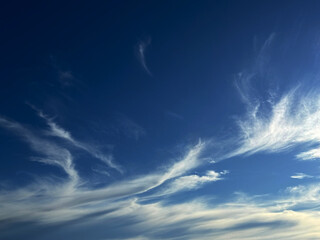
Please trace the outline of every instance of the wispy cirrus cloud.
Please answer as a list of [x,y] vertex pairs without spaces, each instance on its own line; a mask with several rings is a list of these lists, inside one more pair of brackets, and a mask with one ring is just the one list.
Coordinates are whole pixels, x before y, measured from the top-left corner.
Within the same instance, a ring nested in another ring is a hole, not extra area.
[[[180,160],[160,171],[119,181],[98,189],[87,185],[75,185],[71,188],[66,188],[69,181],[40,180],[29,186],[20,189],[0,192],[1,212],[0,219],[4,224],[1,233],[5,238],[19,237],[25,233],[35,238],[54,239],[59,238],[59,234],[75,239],[86,236],[110,239],[114,238],[121,239],[135,238],[158,239],[183,239],[187,238],[204,239],[304,239],[320,237],[319,227],[320,221],[316,212],[310,211],[296,210],[308,206],[316,207],[319,195],[319,186],[297,186],[287,190],[289,195],[269,200],[247,200],[243,202],[237,199],[214,206],[200,199],[189,202],[168,205],[164,200],[148,203],[143,202],[144,198],[139,195],[143,193],[147,194],[150,190],[154,190],[158,193],[169,195],[179,191],[195,189],[206,183],[220,180],[226,172],[209,171],[206,175],[200,176],[187,174],[190,170],[194,169],[202,164],[201,156],[207,145],[205,141],[191,146]],[[13,131],[26,138],[33,145],[32,131],[25,131],[18,123],[2,119],[0,124],[8,129]],[[70,141],[74,141],[70,133],[56,125],[49,125],[51,135]],[[249,149],[257,148],[261,151],[267,151],[269,147],[274,151],[281,151],[287,149],[287,142],[283,143],[274,149],[270,147],[278,144],[276,140],[266,148],[262,148],[261,144],[251,145]],[[60,232],[54,232],[49,234],[31,231],[32,229],[53,228],[64,225]],[[158,187],[167,182],[169,187],[167,192],[157,192]],[[32,224],[29,230],[21,228],[20,222]],[[254,151],[242,150],[239,154],[253,154]],[[103,231],[106,224],[114,231]],[[237,151],[243,147],[246,139]],[[268,237],[264,234],[268,230]],[[81,230],[86,226],[86,231]]]
[[[47,231],[56,228],[57,222],[45,225],[46,231],[34,231],[26,229],[14,233],[13,228],[7,227],[1,232],[2,236],[20,236],[27,233],[35,239],[55,239],[62,235],[71,239],[86,238],[109,239],[204,239],[301,239],[315,239],[320,236],[319,227],[319,219],[316,213],[311,211],[297,211],[286,209],[285,202],[264,201],[249,199],[245,201],[238,199],[220,204],[213,205],[202,199],[196,199],[190,202],[171,204],[167,204],[163,201],[145,204],[140,203],[138,198],[130,198],[122,201],[110,202],[106,205],[99,203],[83,208],[81,212],[76,208],[63,211],[60,208],[56,214],[48,215],[52,218],[61,214],[80,218],[75,223],[68,218],[64,218],[64,224],[60,225],[60,231]],[[43,223],[35,226],[39,229],[44,228]],[[106,224],[113,231],[105,231]],[[15,231],[22,227],[14,226]],[[292,203],[291,198],[284,199]]]
[[112,168],[115,169],[121,173],[123,173],[123,168],[114,162],[111,154],[106,155],[100,151],[95,147],[87,143],[82,142],[77,140],[72,137],[71,133],[67,131],[54,122],[53,119],[44,114],[42,111],[29,104],[33,109],[35,109],[38,114],[38,116],[45,120],[50,129],[47,133],[49,135],[61,138],[67,141],[72,144],[72,145],[85,151],[94,157],[100,160]]
[[206,175],[201,176],[197,175],[187,175],[177,178],[172,181],[166,186],[162,192],[156,194],[157,196],[162,195],[166,195],[173,194],[178,192],[192,190],[197,189],[201,187],[205,184],[211,182],[220,181],[218,180],[223,180],[222,176],[228,173],[230,173],[229,172],[225,170],[220,172],[212,171],[214,170],[211,170],[207,171]]
[[[53,177],[40,177],[32,184],[13,190],[2,190],[0,195],[1,211],[0,220],[10,226],[15,223],[22,222],[35,222],[41,226],[51,225],[86,217],[88,215],[99,215],[109,211],[121,211],[119,205],[123,204],[123,198],[135,199],[139,194],[144,193],[159,186],[168,180],[178,177],[185,174],[190,170],[200,165],[201,161],[200,156],[205,148],[206,144],[202,142],[190,147],[185,155],[178,161],[160,171],[141,176],[134,177],[113,183],[101,188],[97,188],[87,183],[86,179],[81,179],[74,167],[73,157],[70,151],[54,142],[54,139],[46,139],[45,135],[41,137],[33,131],[29,130],[18,123],[0,117],[0,125],[5,128],[21,136],[31,147],[36,152],[45,156],[37,159],[37,160],[50,165],[55,165],[63,168],[70,178],[66,179],[60,179],[59,181]],[[75,141],[67,131],[51,125],[52,127],[51,131],[57,136],[72,142]],[[113,202],[117,199],[117,203]],[[106,203],[108,207],[104,206]]]
[[[184,155],[172,164],[144,175],[127,177],[98,188],[78,175],[70,146],[82,149],[101,160],[100,152],[88,144],[75,139],[70,132],[64,129],[42,112],[37,113],[45,120],[49,128],[43,136],[36,133],[16,122],[0,117],[0,125],[22,137],[34,151],[44,156],[38,159],[44,163],[61,167],[69,176],[65,179],[57,179],[52,177],[39,178],[32,184],[18,189],[0,190],[0,220],[2,224],[0,234],[5,239],[18,239],[27,234],[33,239],[57,239],[61,238],[76,239],[82,238],[95,239],[302,239],[320,239],[318,204],[320,193],[319,184],[289,187],[282,196],[273,197],[239,198],[225,201],[219,204],[213,204],[206,198],[199,198],[192,201],[176,203],[169,203],[164,199],[157,199],[151,202],[145,202],[145,195],[154,196],[160,195],[169,196],[177,192],[196,189],[207,183],[222,180],[227,171],[218,172],[211,170],[204,175],[190,175],[190,171],[202,165],[206,161],[203,155],[209,144],[205,141],[188,147]],[[245,154],[250,155],[260,152],[279,152],[289,150],[298,145],[308,146],[308,150],[297,154],[297,158],[303,160],[314,159],[320,142],[319,134],[315,130],[319,128],[319,99],[315,91],[304,91],[300,86],[277,97],[273,92],[268,99],[256,98],[250,83],[257,72],[258,66],[253,73],[243,73],[239,75],[239,81],[236,85],[243,101],[247,107],[246,116],[237,118],[238,135],[230,140],[235,149],[223,154],[220,160]],[[275,36],[271,36],[263,46],[259,56],[259,72],[263,71],[265,52]],[[298,179],[308,178],[309,174],[297,173],[291,177]],[[70,145],[60,146],[56,138],[65,140]],[[91,170],[105,174],[105,168],[96,167]],[[109,226],[107,232],[105,226]]]
[[310,144],[314,147],[307,151],[296,155],[298,159],[305,160],[317,158],[318,148],[320,144],[320,134],[316,131],[320,126],[320,99],[314,90],[306,92],[298,88],[296,88],[281,96],[278,101],[268,101],[267,106],[264,108],[259,102],[252,111],[249,111],[246,117],[237,121],[240,131],[240,146],[229,155],[232,156],[243,154],[253,154],[257,152],[278,152],[287,150],[299,144]]
[[57,145],[56,144],[41,137],[35,134],[31,131],[17,122],[11,121],[0,116],[0,126],[8,130],[13,132],[21,137],[24,141],[28,143],[31,148],[36,152],[42,154],[38,157],[33,157],[32,159],[39,162],[60,167],[65,171],[75,184],[78,182],[78,175],[74,168],[72,157],[71,153],[66,149]]
[[318,148],[312,149],[301,153],[296,156],[298,159],[305,160],[313,160],[320,159],[320,147]]
[[148,67],[146,62],[146,58],[145,55],[148,47],[151,43],[151,39],[150,37],[143,41],[139,41],[137,45],[137,56],[140,63],[143,68],[146,72],[147,73],[151,76],[152,76],[152,74]]
[[229,141],[228,144],[233,146],[234,150],[229,151],[216,159],[219,160],[241,155],[251,155],[260,152],[278,152],[287,151],[297,146],[305,145],[308,150],[295,155],[298,160],[313,160],[319,158],[320,134],[316,129],[320,129],[320,98],[318,94],[320,88],[314,87],[311,89],[299,84],[284,93],[280,94],[275,90],[270,89],[267,95],[261,95],[254,87],[259,81],[263,82],[267,72],[269,59],[268,51],[275,38],[275,34],[271,34],[261,48],[253,65],[250,70],[243,71],[236,76],[235,85],[240,97],[246,108],[246,115],[236,118],[236,124],[238,128],[238,135]]

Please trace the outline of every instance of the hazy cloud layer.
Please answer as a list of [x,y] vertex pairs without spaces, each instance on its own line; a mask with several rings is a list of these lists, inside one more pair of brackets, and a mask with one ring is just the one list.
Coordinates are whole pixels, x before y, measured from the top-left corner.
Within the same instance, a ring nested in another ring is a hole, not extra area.
[[[318,228],[320,221],[316,212],[297,210],[307,207],[316,207],[320,192],[320,185],[300,186],[288,188],[284,196],[271,199],[237,197],[231,201],[221,204],[213,205],[204,198],[177,204],[168,204],[162,197],[152,203],[147,203],[141,193],[147,194],[151,190],[155,191],[150,196],[166,196],[183,191],[200,188],[203,184],[220,180],[228,171],[217,172],[213,170],[208,171],[205,175],[191,175],[187,172],[196,168],[206,161],[200,157],[207,146],[206,142],[201,142],[189,148],[185,154],[180,160],[161,170],[145,175],[128,178],[97,189],[87,185],[85,179],[81,178],[74,168],[75,163],[70,151],[47,139],[13,121],[1,118],[1,126],[15,133],[27,142],[34,151],[42,155],[39,161],[47,164],[61,167],[68,174],[68,178],[57,179],[53,177],[37,178],[33,184],[14,190],[2,190],[0,195],[1,209],[0,219],[3,224],[1,235],[7,239],[18,238],[26,234],[35,239],[56,239],[63,236],[71,239],[86,238],[117,239],[184,239],[188,238],[205,239],[287,239],[316,238],[320,237],[320,233]],[[70,133],[51,122],[51,133],[72,143],[77,146]],[[164,188],[156,188],[169,181]],[[106,224],[112,231],[105,231]],[[306,176],[301,173],[295,176]],[[264,231],[268,231],[267,237]]]
[[[0,194],[0,239],[19,239],[27,236],[31,239],[169,239],[320,239],[319,201],[320,197],[320,183],[311,175],[300,172],[291,175],[291,181],[307,179],[316,180],[311,184],[291,186],[284,189],[276,196],[272,195],[251,196],[238,192],[233,198],[225,199],[222,203],[206,196],[174,202],[170,197],[186,191],[195,191],[208,184],[217,184],[216,181],[223,181],[234,173],[227,170],[215,170],[215,165],[210,165],[210,170],[202,171],[200,167],[207,167],[208,162],[215,163],[232,157],[262,153],[276,153],[294,150],[292,161],[315,160],[319,158],[320,134],[320,99],[317,88],[307,89],[302,85],[289,89],[281,94],[271,90],[267,97],[257,95],[253,82],[265,73],[268,62],[268,50],[277,36],[273,34],[263,43],[250,70],[244,70],[236,76],[235,86],[246,110],[245,114],[236,117],[234,135],[223,141],[208,139],[186,147],[184,153],[169,164],[167,158],[157,168],[143,175],[126,176],[121,166],[115,162],[112,155],[103,153],[97,148],[86,142],[75,139],[71,133],[41,111],[37,110],[38,115],[46,122],[46,129],[31,129],[22,124],[4,117],[0,117],[0,126],[22,139],[34,153],[31,160],[62,169],[66,176],[37,176],[31,184],[12,189],[4,183]],[[115,176],[108,170],[113,169],[124,174],[105,185],[97,187],[77,170],[77,156],[74,149],[84,151],[100,161],[100,164],[92,164],[90,170],[108,179]],[[145,135],[145,130],[133,121],[126,118],[121,123],[123,131],[136,140]],[[138,44],[139,59],[146,72],[151,75],[145,60],[145,51],[150,42],[142,42]],[[216,154],[216,145],[223,149]],[[304,146],[303,150],[294,148]],[[211,160],[211,155],[217,156]]]

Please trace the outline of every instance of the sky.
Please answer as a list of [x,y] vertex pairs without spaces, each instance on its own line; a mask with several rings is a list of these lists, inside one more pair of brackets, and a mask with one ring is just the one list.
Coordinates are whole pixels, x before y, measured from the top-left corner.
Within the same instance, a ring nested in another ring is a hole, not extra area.
[[38,240],[75,239],[112,240],[203,239],[320,239],[320,11],[320,1],[163,1],[12,1],[1,3],[0,16],[0,80],[0,240],[27,239]]

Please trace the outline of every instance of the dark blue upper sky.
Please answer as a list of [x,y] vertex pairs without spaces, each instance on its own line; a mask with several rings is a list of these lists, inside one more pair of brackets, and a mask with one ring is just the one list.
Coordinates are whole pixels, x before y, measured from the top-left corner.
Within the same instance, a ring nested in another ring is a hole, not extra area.
[[[6,230],[2,239],[17,239],[22,237],[11,232],[21,223],[31,224],[20,231],[29,239],[155,239],[197,239],[201,236],[235,240],[239,230],[245,230],[244,239],[263,239],[259,234],[276,222],[285,222],[282,228],[291,228],[298,233],[302,229],[308,229],[315,236],[320,236],[313,226],[319,219],[300,210],[310,207],[318,198],[319,160],[320,128],[319,68],[320,64],[320,1],[82,1],[13,1],[0,4],[0,69],[2,86],[0,90],[0,169],[1,191],[0,204],[11,211],[0,216]],[[221,209],[236,204],[242,205],[229,210],[237,216],[229,224],[228,211],[220,219],[228,223],[209,231],[208,227]],[[200,214],[199,229],[191,229],[186,220],[197,221],[197,216],[179,211],[185,206]],[[162,218],[169,219],[166,212],[173,212],[170,230],[162,232],[166,225],[148,223]],[[262,214],[255,219],[244,218],[251,208]],[[90,227],[87,233],[75,234],[83,224]],[[271,219],[258,225],[251,224],[264,218],[267,211]],[[310,226],[295,224],[305,217],[309,217]],[[136,221],[146,222],[144,227],[133,231]],[[284,214],[288,210],[296,212],[297,218],[292,219]],[[59,229],[57,236],[45,234],[47,228],[52,230]],[[145,215],[132,211],[133,205],[140,209]],[[113,225],[114,218],[127,223]],[[157,209],[158,216],[150,216],[153,208]],[[270,235],[279,240],[281,236],[271,231]],[[283,239],[299,239],[296,234]],[[272,215],[276,210],[285,216]],[[52,212],[61,209],[57,216]],[[33,209],[33,214],[28,213],[27,209]],[[108,226],[104,232],[103,223]],[[307,199],[300,196],[312,196]]]

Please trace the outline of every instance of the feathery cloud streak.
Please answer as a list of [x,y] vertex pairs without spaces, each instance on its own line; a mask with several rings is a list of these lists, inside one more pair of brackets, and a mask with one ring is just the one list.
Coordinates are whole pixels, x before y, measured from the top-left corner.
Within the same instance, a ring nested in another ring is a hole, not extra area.
[[1,126],[15,133],[21,137],[24,141],[28,143],[33,150],[41,154],[41,157],[33,158],[32,159],[43,163],[60,167],[67,173],[70,178],[77,182],[78,178],[78,175],[74,168],[72,160],[72,156],[70,152],[66,149],[59,146],[36,135],[32,132],[18,123],[13,121],[10,121],[0,116],[0,126]]
[[151,40],[152,39],[148,38],[144,41],[140,41],[137,46],[137,53],[139,61],[144,70],[151,76],[152,76],[152,74],[148,67],[146,62],[145,55],[147,49],[151,42]]
[[168,184],[168,186],[161,192],[157,194],[162,195],[167,195],[177,193],[177,192],[191,190],[200,188],[202,185],[206,183],[218,181],[223,179],[222,176],[228,173],[228,171],[216,172],[212,170],[208,170],[210,171],[207,171],[206,175],[201,176],[197,175],[190,175],[184,176],[177,178]]
[[[69,179],[57,179],[53,177],[38,177],[33,184],[12,191],[2,190],[0,199],[2,212],[0,216],[0,221],[6,222],[35,221],[41,224],[49,224],[73,220],[96,212],[102,211],[100,205],[104,202],[110,202],[127,198],[132,198],[141,193],[143,193],[159,186],[168,180],[182,175],[201,164],[200,157],[204,149],[206,144],[201,142],[190,148],[184,157],[179,161],[161,171],[116,182],[105,187],[97,189],[87,184],[85,179],[81,179],[74,167],[73,158],[70,151],[64,148],[59,146],[51,140],[46,139],[29,130],[18,123],[0,118],[0,125],[5,128],[21,136],[31,147],[35,151],[45,156],[36,159],[46,164],[62,167],[68,175]],[[52,131],[55,135],[76,143],[68,132],[58,127],[48,120]],[[110,208],[103,207],[103,212]]]
[[[2,208],[0,219],[4,224],[1,235],[9,239],[26,234],[35,238],[50,239],[59,238],[60,234],[76,239],[81,235],[89,237],[106,238],[128,239],[128,236],[133,237],[151,239],[181,239],[185,238],[208,239],[224,239],[228,238],[239,239],[269,239],[273,238],[284,239],[316,238],[320,236],[318,229],[320,221],[315,212],[289,210],[307,204],[316,205],[316,200],[319,193],[319,187],[298,187],[288,190],[288,197],[281,199],[269,201],[247,201],[243,203],[239,200],[214,206],[208,205],[202,200],[170,205],[161,200],[154,203],[140,203],[139,193],[145,193],[159,186],[168,180],[172,179],[167,195],[176,192],[188,189],[195,189],[205,183],[219,180],[226,172],[219,172],[209,171],[206,176],[184,175],[190,170],[195,168],[201,164],[200,156],[207,145],[200,141],[198,144],[190,148],[184,157],[163,171],[121,181],[99,189],[93,189],[87,186],[75,185],[71,188],[66,188],[70,180],[58,182],[49,178],[43,179],[39,178],[35,183],[21,189],[7,191],[1,191],[0,200]],[[24,128],[19,124],[2,118],[0,123],[4,127],[22,136],[33,147],[39,147],[35,142],[32,132]],[[62,223],[67,223],[57,232],[47,234],[35,232],[31,229],[38,228],[54,229]],[[32,223],[30,229],[21,228],[20,222],[28,224]],[[46,148],[46,143],[40,153],[50,154],[51,150]],[[112,226],[113,231],[103,231],[105,225]],[[59,133],[68,138],[65,130]],[[84,224],[87,232],[82,231]],[[268,230],[268,237],[263,233]]]
[[309,160],[318,158],[320,142],[320,133],[316,130],[320,128],[320,98],[315,91],[304,92],[300,89],[296,88],[283,95],[278,101],[274,102],[269,99],[268,104],[269,111],[264,111],[258,102],[253,110],[248,112],[247,116],[243,119],[239,119],[237,123],[240,129],[240,146],[234,152],[230,153],[229,157],[244,154],[253,154],[257,152],[278,152],[287,150],[299,144],[307,144],[311,145],[311,149],[296,155],[297,158],[303,160]]
[[252,67],[252,71],[243,71],[236,76],[235,86],[242,100],[246,107],[247,112],[244,117],[238,117],[236,123],[239,130],[238,135],[233,142],[235,150],[228,152],[216,160],[221,160],[232,157],[245,154],[250,155],[260,152],[279,152],[292,149],[293,147],[304,144],[310,149],[297,154],[296,157],[301,160],[314,160],[320,158],[320,132],[316,130],[320,128],[320,100],[318,88],[308,89],[301,85],[295,87],[280,96],[273,90],[269,91],[268,97],[264,98],[259,95],[253,85],[254,82],[263,80],[267,67],[268,61],[268,50],[275,38],[275,34],[271,34],[269,38],[264,43]]
[[[189,171],[202,165],[202,153],[208,147],[206,142],[201,142],[189,148],[181,159],[166,168],[147,174],[123,179],[99,188],[94,187],[76,172],[76,162],[68,146],[60,146],[56,138],[63,139],[71,145],[96,156],[96,150],[89,145],[74,139],[71,134],[43,114],[38,114],[47,121],[49,128],[46,136],[41,136],[17,123],[1,117],[0,125],[18,134],[30,145],[33,150],[44,156],[39,159],[44,163],[61,167],[68,174],[68,178],[57,179],[52,177],[37,178],[33,184],[14,190],[1,190],[0,195],[0,220],[3,224],[1,234],[5,239],[20,238],[27,233],[34,239],[80,238],[111,239],[284,239],[320,239],[318,203],[320,189],[319,184],[289,187],[282,197],[273,197],[247,198],[245,202],[240,199],[235,199],[214,205],[205,198],[189,202],[170,204],[164,198],[156,199],[151,203],[145,201],[145,196],[169,196],[182,191],[196,189],[208,183],[220,180],[226,172],[209,171],[204,175],[190,175]],[[247,114],[237,121],[240,130],[237,139],[238,144],[236,150],[226,153],[221,160],[229,157],[260,152],[278,152],[288,150],[302,143],[311,148],[296,155],[302,160],[314,159],[318,152],[319,134],[314,130],[319,128],[319,109],[320,101],[315,91],[303,92],[302,88],[296,88],[277,98],[274,93],[266,102],[254,97],[254,89],[249,85],[256,73],[240,73],[237,87],[247,108]],[[258,71],[263,71],[265,51],[270,45],[274,36],[265,43],[259,57]],[[49,229],[49,234],[32,231],[36,229]],[[295,174],[293,178],[301,179],[308,176],[304,174]],[[30,229],[21,227],[20,223],[31,226]]]
[[81,142],[73,138],[70,132],[67,131],[54,122],[53,121],[52,119],[47,116],[41,111],[33,107],[36,110],[39,116],[40,117],[45,120],[47,124],[50,128],[50,131],[47,133],[50,135],[61,138],[67,141],[72,144],[72,145],[85,151],[94,157],[100,160],[112,168],[115,169],[121,173],[123,173],[123,171],[122,167],[113,162],[113,158],[111,154],[108,155],[104,154],[96,148],[86,143]]

